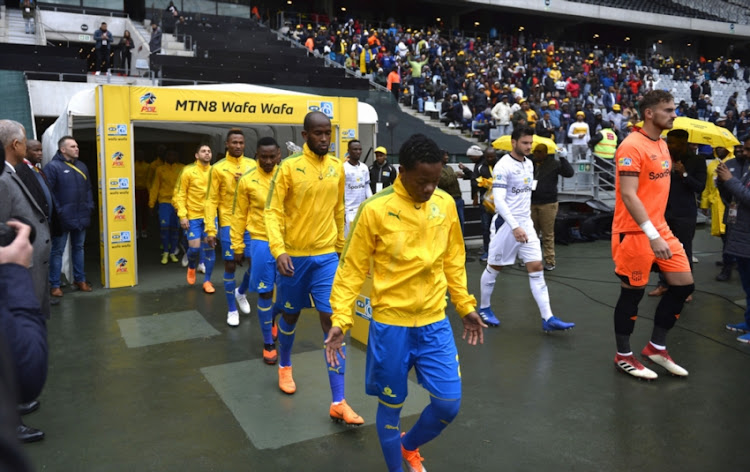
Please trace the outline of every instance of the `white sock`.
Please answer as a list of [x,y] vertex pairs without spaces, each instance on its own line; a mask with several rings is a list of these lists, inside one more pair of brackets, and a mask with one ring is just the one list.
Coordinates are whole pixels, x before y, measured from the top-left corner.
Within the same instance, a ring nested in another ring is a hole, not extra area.
[[542,271],[529,273],[529,281],[532,294],[539,308],[542,317],[545,321],[553,316],[550,304],[548,292],[544,277],[544,272]]
[[649,343],[655,348],[658,350],[665,350],[666,348],[665,346],[659,345],[656,344],[650,341]]
[[483,273],[481,277],[480,290],[480,309],[489,308],[491,304],[490,300],[495,284],[497,276],[499,272],[488,265]]
[[618,350],[617,354],[624,357],[631,356],[633,355],[632,351],[631,351],[627,353],[620,353]]

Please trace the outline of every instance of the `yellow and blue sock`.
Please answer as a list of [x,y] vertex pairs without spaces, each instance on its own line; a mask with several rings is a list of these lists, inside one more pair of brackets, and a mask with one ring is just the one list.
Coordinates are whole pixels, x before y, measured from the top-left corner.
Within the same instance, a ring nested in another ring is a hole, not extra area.
[[160,241],[162,252],[169,252],[170,248],[170,228],[165,225],[160,225]]
[[200,252],[201,252],[200,248],[188,247],[187,251],[188,261],[188,268],[195,269],[200,258]]
[[214,248],[205,243],[204,243],[202,252],[203,256],[203,260],[205,267],[205,276],[204,281],[210,281],[212,273],[215,263],[216,256],[216,252]]
[[455,417],[459,412],[461,399],[441,399],[434,396],[430,396],[430,403],[423,411],[418,421],[402,439],[402,443],[405,449],[412,451],[418,448],[438,436],[442,431]]
[[273,344],[272,333],[271,334],[273,318],[273,299],[266,299],[259,297],[257,306],[258,308],[258,318],[263,338],[264,344],[268,345]]
[[282,315],[278,320],[278,330],[279,352],[279,367],[286,367],[291,366],[291,353],[295,335],[296,326],[288,324]]
[[175,227],[169,229],[169,243],[170,247],[169,252],[176,255],[179,250],[179,246],[178,245],[180,237],[181,232],[179,228],[173,228]]
[[244,274],[241,282],[238,288],[238,292],[243,295],[248,290],[250,277],[250,270],[248,267],[248,269]]
[[400,414],[402,406],[389,404],[379,400],[376,418],[376,426],[378,436],[387,467],[389,472],[401,472],[402,456],[401,452],[400,425]]
[[[345,373],[346,359],[337,354],[339,365],[335,366],[331,364],[326,360],[327,368],[332,396],[332,403],[338,403],[345,399]],[[345,344],[341,346],[343,354],[346,355],[346,346]],[[324,334],[324,341],[327,337],[327,334]],[[325,348],[324,350],[324,359],[325,357]]]
[[226,272],[225,270],[223,280],[228,307],[228,311],[237,311],[236,301],[234,291],[236,287],[236,283],[234,277],[234,273]]

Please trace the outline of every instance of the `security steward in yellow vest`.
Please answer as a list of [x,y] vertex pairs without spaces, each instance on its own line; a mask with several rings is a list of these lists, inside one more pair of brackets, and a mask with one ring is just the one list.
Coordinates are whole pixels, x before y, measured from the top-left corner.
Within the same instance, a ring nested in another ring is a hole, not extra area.
[[600,186],[604,190],[614,190],[614,175],[615,167],[614,158],[618,142],[618,134],[611,128],[611,123],[605,120],[601,123],[602,129],[589,141],[589,145],[593,150],[596,166],[596,180],[595,184]]

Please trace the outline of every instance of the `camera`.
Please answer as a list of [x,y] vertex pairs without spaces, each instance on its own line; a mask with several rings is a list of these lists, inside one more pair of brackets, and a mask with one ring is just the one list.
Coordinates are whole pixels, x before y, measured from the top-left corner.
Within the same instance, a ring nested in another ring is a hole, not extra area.
[[[14,228],[4,223],[0,223],[0,247],[5,247],[11,244],[15,240],[16,236],[16,232]],[[26,218],[20,217],[12,217],[9,219],[18,221],[31,227],[31,229],[29,237],[30,243],[33,244],[36,236],[34,227]]]

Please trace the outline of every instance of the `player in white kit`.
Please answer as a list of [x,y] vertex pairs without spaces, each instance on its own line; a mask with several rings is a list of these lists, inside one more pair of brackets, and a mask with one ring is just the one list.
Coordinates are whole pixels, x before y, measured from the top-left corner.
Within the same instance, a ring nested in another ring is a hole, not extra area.
[[530,209],[532,192],[535,188],[533,161],[527,157],[531,152],[533,129],[524,126],[516,128],[511,135],[512,152],[502,157],[494,167],[493,196],[496,212],[491,224],[491,237],[488,254],[488,264],[481,278],[481,300],[479,314],[488,325],[498,326],[500,323],[490,307],[490,300],[497,276],[503,266],[514,264],[518,255],[525,264],[529,275],[530,288],[542,316],[542,327],[544,331],[565,330],[572,328],[576,324],[564,322],[553,315],[544,276],[540,241],[532,222]]
[[370,183],[370,173],[368,167],[359,161],[362,153],[362,146],[359,140],[353,140],[348,142],[348,159],[343,165],[345,173],[345,236],[348,236],[349,227],[354,220],[360,205],[364,201],[372,195]]

